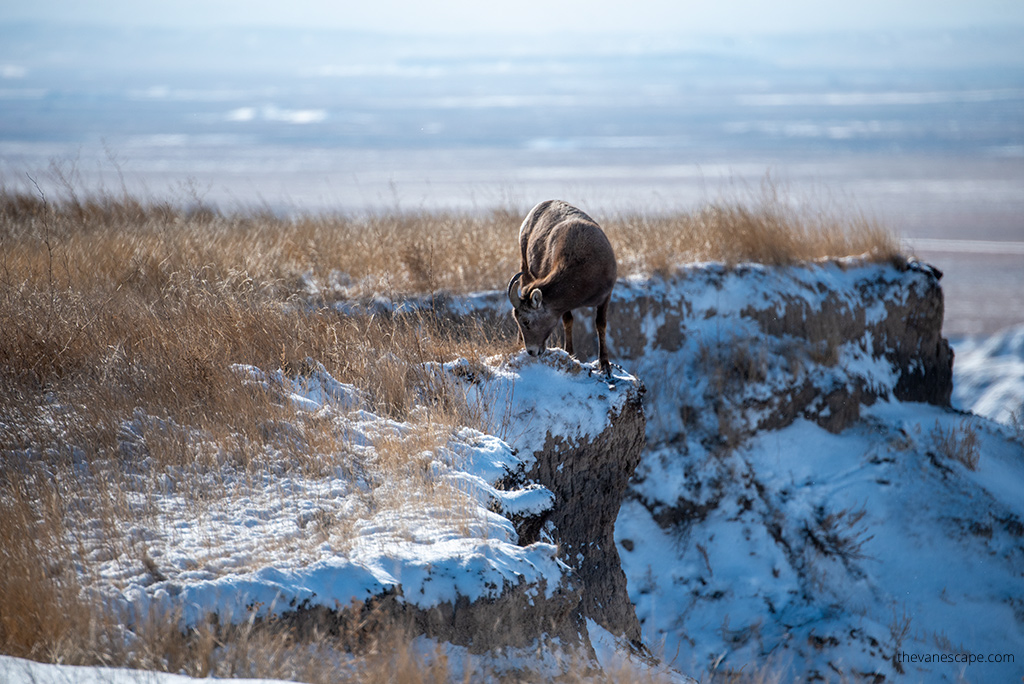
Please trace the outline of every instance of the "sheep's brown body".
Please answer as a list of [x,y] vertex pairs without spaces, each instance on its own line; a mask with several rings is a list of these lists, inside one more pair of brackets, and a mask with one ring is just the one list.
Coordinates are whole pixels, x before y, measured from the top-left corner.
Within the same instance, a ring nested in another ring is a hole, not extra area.
[[508,293],[525,347],[532,356],[544,352],[548,338],[561,318],[564,327],[566,352],[573,353],[573,308],[596,306],[596,327],[599,343],[599,363],[604,373],[611,373],[606,343],[606,322],[611,292],[616,279],[617,267],[614,252],[607,237],[597,223],[582,211],[562,201],[548,200],[535,206],[522,223],[519,234],[523,268],[509,282]]

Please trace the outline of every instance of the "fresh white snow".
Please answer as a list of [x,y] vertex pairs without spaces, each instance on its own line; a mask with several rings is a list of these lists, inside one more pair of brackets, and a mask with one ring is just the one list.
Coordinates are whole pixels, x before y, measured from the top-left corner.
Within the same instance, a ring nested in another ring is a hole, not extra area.
[[[801,418],[783,430],[764,432],[723,459],[698,448],[660,452],[645,460],[634,491],[647,502],[676,506],[686,497],[693,519],[667,530],[657,525],[649,509],[635,499],[622,507],[615,533],[646,639],[685,672],[696,675],[723,665],[736,668],[767,662],[782,670],[792,666],[794,675],[813,669],[827,675],[835,666],[849,672],[878,672],[892,679],[900,674],[892,658],[928,654],[1014,655],[1016,663],[903,665],[909,681],[957,681],[961,673],[970,681],[1009,681],[1020,672],[1024,631],[1021,620],[1024,500],[1019,494],[1024,477],[1024,455],[1019,445],[1009,444],[996,424],[927,405],[880,402],[866,411],[860,424],[836,436]],[[934,429],[975,430],[981,455],[977,472],[935,453]],[[684,470],[697,475],[705,487],[666,488],[664,482],[685,480]]]
[[1024,430],[1024,326],[1016,326],[983,339],[968,338],[954,345],[956,355],[953,403],[958,407],[1015,427],[1019,430]]
[[[0,655],[0,682],[7,684],[193,684],[210,680],[158,672],[107,667],[90,667],[47,664]],[[233,679],[231,684],[277,684],[273,680],[251,679]]]

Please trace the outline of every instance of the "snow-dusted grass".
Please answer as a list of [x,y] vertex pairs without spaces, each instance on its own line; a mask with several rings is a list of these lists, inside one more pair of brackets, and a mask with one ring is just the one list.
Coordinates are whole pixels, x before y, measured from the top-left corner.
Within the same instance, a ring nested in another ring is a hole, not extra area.
[[[208,581],[259,567],[282,555],[315,564],[326,546],[342,548],[368,536],[355,522],[376,520],[390,534],[411,536],[416,521],[397,513],[412,506],[431,510],[460,538],[485,540],[494,536],[487,512],[430,465],[433,457],[473,420],[464,403],[422,385],[414,373],[426,361],[448,358],[462,345],[483,349],[487,341],[453,336],[432,321],[412,316],[385,320],[310,307],[239,275],[218,279],[209,265],[181,256],[205,219],[198,217],[175,234],[175,224],[130,226],[130,217],[122,217],[123,239],[160,247],[160,263],[170,269],[155,280],[142,257],[128,258],[118,273],[109,259],[113,232],[89,247],[87,216],[27,213],[5,224],[0,313],[5,333],[0,338],[0,438],[5,466],[1,475],[0,645],[3,652],[65,662],[120,662],[162,667],[139,653],[166,650],[196,652],[195,639],[179,644],[159,631],[146,649],[123,645],[122,618],[88,588],[96,585],[123,586],[142,577],[151,583],[176,579]],[[418,395],[429,390],[434,403],[417,408]],[[164,657],[165,668],[188,659]],[[261,535],[237,536],[246,529],[260,529]]]

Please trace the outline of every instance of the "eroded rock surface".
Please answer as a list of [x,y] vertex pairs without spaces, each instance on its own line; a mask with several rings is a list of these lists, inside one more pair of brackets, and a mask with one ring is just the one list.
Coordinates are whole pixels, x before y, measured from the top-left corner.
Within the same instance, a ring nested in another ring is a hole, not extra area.
[[573,576],[582,586],[582,615],[594,620],[613,634],[623,636],[637,646],[640,642],[640,628],[630,601],[614,538],[614,525],[631,477],[641,458],[645,442],[645,423],[641,401],[642,387],[632,383],[624,387],[621,378],[615,391],[628,393],[628,398],[621,408],[610,412],[608,428],[595,436],[577,440],[547,433],[542,451],[533,453],[534,465],[524,473],[528,479],[540,483],[554,493],[555,501],[548,518],[553,527],[551,535],[559,546],[561,559],[573,569]]
[[[640,630],[629,596],[614,539],[614,525],[632,475],[641,458],[645,444],[644,387],[637,379],[616,368],[610,380],[589,364],[581,364],[560,350],[551,350],[537,360],[522,354],[483,377],[475,376],[467,386],[470,402],[484,405],[497,416],[505,416],[508,443],[515,447],[524,465],[505,479],[505,486],[522,487],[527,483],[537,483],[554,493],[551,507],[543,512],[517,520],[521,544],[540,538],[558,545],[560,559],[571,569],[570,580],[581,592],[579,614],[584,619],[591,619],[614,635],[640,646]],[[453,376],[466,377],[452,368]]]

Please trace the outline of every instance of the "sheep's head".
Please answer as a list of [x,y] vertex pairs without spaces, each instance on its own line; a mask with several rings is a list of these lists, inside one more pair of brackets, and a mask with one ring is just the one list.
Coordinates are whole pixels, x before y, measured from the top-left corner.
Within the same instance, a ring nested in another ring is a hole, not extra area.
[[549,309],[544,302],[542,291],[538,288],[530,288],[527,293],[523,293],[520,288],[520,283],[523,273],[518,273],[510,281],[508,287],[508,297],[513,306],[513,314],[518,325],[526,349],[531,356],[537,356],[545,352],[547,340],[561,318],[561,314]]

